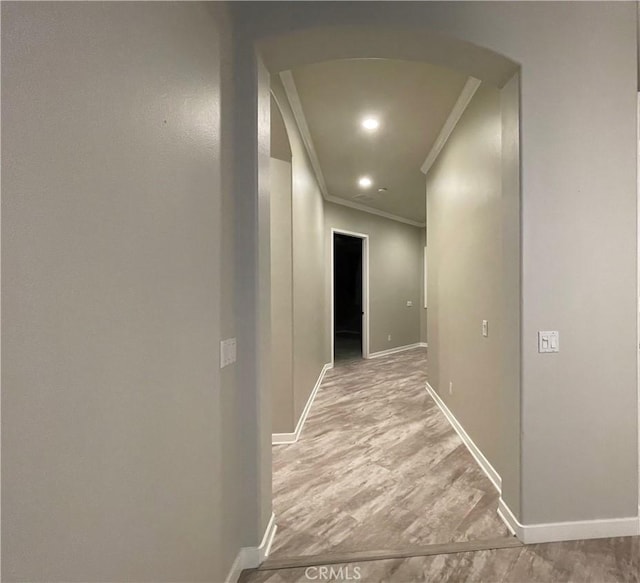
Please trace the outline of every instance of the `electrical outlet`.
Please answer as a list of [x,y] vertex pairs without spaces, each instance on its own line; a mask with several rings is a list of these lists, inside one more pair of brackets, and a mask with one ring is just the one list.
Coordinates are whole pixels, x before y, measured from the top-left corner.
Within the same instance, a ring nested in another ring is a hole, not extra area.
[[413,306],[413,302],[411,300],[407,300],[406,305],[407,307],[411,307]]
[[220,343],[220,368],[224,368],[226,366],[235,362],[236,360],[236,338],[229,338],[231,339],[222,340]]
[[453,384],[451,380],[449,383],[449,394],[452,395],[453,393]]
[[387,339],[390,343],[391,339],[391,335],[389,334],[387,338]]

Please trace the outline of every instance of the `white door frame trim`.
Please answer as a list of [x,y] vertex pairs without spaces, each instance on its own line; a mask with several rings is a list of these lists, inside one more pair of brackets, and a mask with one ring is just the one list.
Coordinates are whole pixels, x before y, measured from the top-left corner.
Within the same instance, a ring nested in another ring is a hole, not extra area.
[[362,303],[364,312],[362,326],[362,355],[364,359],[369,359],[369,249],[369,235],[361,233],[353,232],[337,228],[331,228],[331,238],[330,242],[331,248],[330,258],[331,304],[330,318],[331,330],[331,364],[334,364],[335,337],[334,288],[334,234],[340,234],[350,236],[362,239]]

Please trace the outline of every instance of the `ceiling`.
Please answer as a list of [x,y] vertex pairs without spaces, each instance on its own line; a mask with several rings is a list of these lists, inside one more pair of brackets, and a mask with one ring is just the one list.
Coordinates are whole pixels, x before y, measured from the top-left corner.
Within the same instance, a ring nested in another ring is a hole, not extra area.
[[[360,204],[416,222],[425,222],[425,177],[420,169],[463,88],[467,79],[465,75],[425,63],[382,59],[353,59],[325,62],[294,69],[292,75],[297,95],[291,96],[292,86],[288,87],[289,100],[299,100],[329,196]],[[381,124],[376,132],[367,132],[361,126],[362,118],[368,115],[376,117]],[[365,190],[358,186],[358,178],[369,175],[374,184]],[[388,188],[386,192],[378,192],[378,188]]]

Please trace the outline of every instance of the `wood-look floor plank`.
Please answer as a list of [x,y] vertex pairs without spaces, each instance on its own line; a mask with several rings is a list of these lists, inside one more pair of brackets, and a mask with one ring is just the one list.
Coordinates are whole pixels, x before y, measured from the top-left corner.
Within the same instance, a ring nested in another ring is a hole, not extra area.
[[[520,546],[496,516],[498,495],[423,388],[426,377],[426,351],[419,349],[375,360],[352,362],[327,373],[298,444],[274,447],[274,508],[279,526],[271,556],[260,570],[244,571],[240,583],[309,583],[309,569],[336,567],[332,581],[356,579],[370,583],[386,582],[401,583],[417,582],[548,583],[640,583],[640,536]],[[391,543],[401,549],[385,551]]]
[[427,377],[427,349],[418,348],[378,359],[351,361],[328,372],[318,392],[298,443],[273,447],[273,502],[278,528],[271,552],[273,558],[370,551],[388,548],[390,540],[399,548],[415,548],[433,544],[509,537],[509,532],[497,514],[498,494],[425,389]]

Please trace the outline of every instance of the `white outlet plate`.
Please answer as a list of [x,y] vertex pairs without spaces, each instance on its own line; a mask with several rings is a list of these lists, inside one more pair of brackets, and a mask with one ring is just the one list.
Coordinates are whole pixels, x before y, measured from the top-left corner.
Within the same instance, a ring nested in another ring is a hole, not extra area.
[[223,368],[235,362],[237,353],[236,344],[236,338],[231,338],[220,341],[220,368]]
[[538,353],[555,353],[559,352],[559,331],[538,331]]
[[413,306],[413,302],[411,300],[407,300],[406,305],[407,307],[411,307]]

